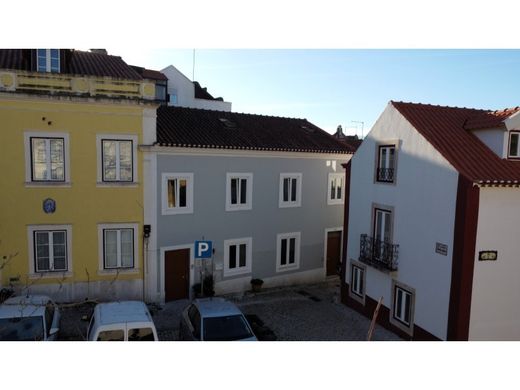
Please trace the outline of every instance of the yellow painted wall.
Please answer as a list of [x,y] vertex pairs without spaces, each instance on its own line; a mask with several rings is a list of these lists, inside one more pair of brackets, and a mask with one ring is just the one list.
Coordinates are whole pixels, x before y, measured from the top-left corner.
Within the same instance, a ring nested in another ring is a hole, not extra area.
[[[141,152],[137,151],[137,186],[97,187],[97,162],[96,134],[136,134],[142,144],[143,106],[115,103],[97,103],[62,101],[53,101],[43,98],[13,99],[4,95],[0,100],[0,256],[19,252],[17,256],[0,271],[1,285],[8,286],[9,278],[20,275],[21,284],[25,283],[29,270],[28,225],[45,224],[72,224],[72,276],[64,282],[78,282],[87,281],[86,268],[90,275],[90,281],[115,279],[113,275],[99,275],[98,236],[98,223],[138,223],[137,237],[138,257],[135,262],[138,273],[118,275],[118,280],[142,279],[142,253],[143,193],[142,189],[143,169]],[[49,186],[29,187],[25,184],[25,160],[24,131],[64,132],[69,134],[70,147],[69,151],[70,163],[69,169],[71,186],[67,188]],[[45,214],[42,208],[42,201],[47,198],[55,199],[57,205],[55,214]],[[55,283],[63,277],[60,273],[57,278],[42,278],[37,280],[38,284]],[[0,257],[0,264],[6,260]],[[51,126],[46,123],[52,121]]]

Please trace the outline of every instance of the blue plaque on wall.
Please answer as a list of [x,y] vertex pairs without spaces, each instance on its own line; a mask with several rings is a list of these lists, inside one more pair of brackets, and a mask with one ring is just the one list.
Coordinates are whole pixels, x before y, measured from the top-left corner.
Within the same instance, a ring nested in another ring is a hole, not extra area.
[[55,200],[51,199],[52,198],[48,198],[43,201],[43,211],[48,214],[50,213],[54,213],[56,209],[56,204]]

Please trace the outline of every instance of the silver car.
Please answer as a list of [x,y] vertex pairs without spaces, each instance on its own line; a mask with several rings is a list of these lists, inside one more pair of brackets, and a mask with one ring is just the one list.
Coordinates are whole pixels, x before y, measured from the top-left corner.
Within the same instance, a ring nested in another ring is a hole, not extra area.
[[27,295],[8,298],[0,307],[0,341],[53,341],[57,339],[59,328],[60,314],[58,306],[48,297],[43,295]]
[[252,330],[247,320],[238,307],[231,302],[221,298],[206,298],[202,299],[197,299],[184,310],[181,318],[180,329],[180,340],[203,341],[233,341],[237,340],[248,341],[258,341]]

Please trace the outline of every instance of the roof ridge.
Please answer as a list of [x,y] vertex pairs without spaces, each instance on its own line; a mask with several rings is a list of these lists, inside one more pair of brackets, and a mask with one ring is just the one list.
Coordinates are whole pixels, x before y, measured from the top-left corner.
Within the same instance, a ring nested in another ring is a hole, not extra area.
[[162,108],[171,109],[182,109],[198,111],[207,111],[224,113],[229,114],[235,114],[252,116],[261,117],[275,118],[282,119],[287,119],[305,121],[308,123],[313,124],[305,118],[289,117],[273,115],[258,114],[252,113],[241,112],[233,111],[227,111],[212,109],[195,108],[191,107],[173,106],[162,106]]
[[491,112],[491,110],[478,108],[468,107],[451,106],[445,105],[438,105],[427,103],[406,102],[402,101],[398,101],[390,100],[390,103],[402,104],[420,106],[427,107],[440,108],[457,109],[461,109],[486,112]]

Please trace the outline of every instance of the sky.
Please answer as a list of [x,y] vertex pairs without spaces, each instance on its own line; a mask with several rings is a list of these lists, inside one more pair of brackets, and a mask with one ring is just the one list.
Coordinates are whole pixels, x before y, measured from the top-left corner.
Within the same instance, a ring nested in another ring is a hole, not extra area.
[[[490,109],[501,109],[520,105],[520,79],[517,74],[520,67],[520,50],[426,50],[298,49],[196,49],[194,76],[214,96],[232,102],[232,111],[277,116],[304,118],[331,133],[335,132],[338,125],[342,125],[344,132],[349,134],[366,135],[390,100],[418,102],[432,104]],[[142,50],[107,48],[109,54],[120,55],[127,63],[159,70],[171,64],[175,66],[189,78],[193,80],[193,49],[154,49]]]

